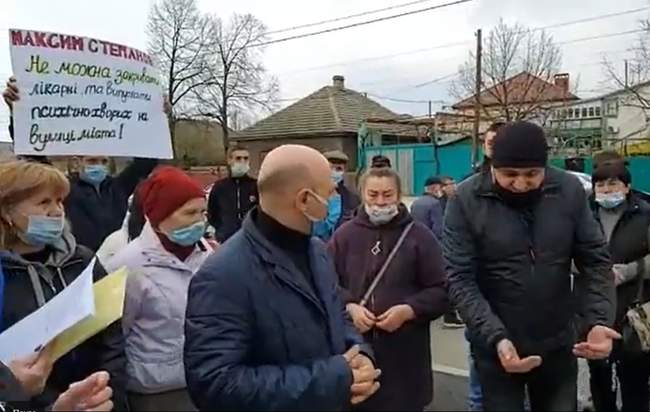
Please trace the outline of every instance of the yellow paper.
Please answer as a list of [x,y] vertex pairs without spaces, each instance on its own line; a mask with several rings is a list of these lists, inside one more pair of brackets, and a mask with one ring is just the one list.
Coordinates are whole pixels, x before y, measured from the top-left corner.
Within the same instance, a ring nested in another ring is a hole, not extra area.
[[127,274],[126,268],[122,268],[106,276],[94,284],[93,288],[95,304],[95,315],[85,319],[60,334],[53,342],[52,353],[53,359],[57,360],[87,340],[108,327],[111,324],[122,317],[124,303]]

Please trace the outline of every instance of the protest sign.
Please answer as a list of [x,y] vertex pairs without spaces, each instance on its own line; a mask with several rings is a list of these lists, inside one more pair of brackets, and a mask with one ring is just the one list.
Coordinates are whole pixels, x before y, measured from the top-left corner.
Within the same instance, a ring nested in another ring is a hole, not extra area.
[[14,103],[14,149],[16,154],[31,155],[93,155],[165,158],[172,158],[171,139],[166,115],[163,110],[162,86],[150,56],[134,48],[106,41],[86,37],[26,30],[9,29],[11,63],[20,91],[20,100]]

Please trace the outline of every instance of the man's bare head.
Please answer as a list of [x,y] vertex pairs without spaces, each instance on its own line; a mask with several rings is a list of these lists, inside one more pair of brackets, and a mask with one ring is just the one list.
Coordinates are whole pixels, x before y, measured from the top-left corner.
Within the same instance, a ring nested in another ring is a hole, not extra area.
[[263,211],[290,228],[306,233],[311,229],[311,221],[317,220],[327,217],[327,201],[335,191],[335,187],[330,177],[331,173],[329,163],[323,155],[310,147],[299,145],[284,145],[273,150],[266,156],[261,166],[258,178],[258,184],[260,199],[260,205]]

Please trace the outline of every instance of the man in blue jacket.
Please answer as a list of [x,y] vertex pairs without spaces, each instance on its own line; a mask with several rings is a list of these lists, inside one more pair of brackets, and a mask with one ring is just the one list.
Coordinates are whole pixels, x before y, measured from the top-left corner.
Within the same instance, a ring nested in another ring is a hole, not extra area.
[[442,191],[441,190],[442,182],[440,178],[434,176],[427,179],[425,183],[425,192],[422,196],[415,200],[411,206],[411,214],[414,219],[422,223],[432,231],[438,240],[441,239],[443,224],[443,210],[440,199]]
[[193,401],[200,410],[344,410],[363,401],[375,393],[380,384],[376,381],[380,373],[369,358],[370,352],[347,316],[337,291],[335,270],[322,242],[310,236],[312,224],[326,217],[328,200],[335,192],[327,160],[318,152],[305,146],[287,145],[275,149],[266,156],[259,175],[260,206],[248,215],[241,230],[220,247],[206,262],[193,279],[189,287],[185,329],[185,351],[184,358],[187,386]]

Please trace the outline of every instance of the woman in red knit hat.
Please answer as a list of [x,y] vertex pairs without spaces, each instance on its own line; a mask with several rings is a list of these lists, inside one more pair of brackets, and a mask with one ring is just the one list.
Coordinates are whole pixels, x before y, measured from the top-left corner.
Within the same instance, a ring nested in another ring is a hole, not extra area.
[[142,184],[138,193],[147,221],[140,236],[108,262],[107,267],[113,270],[126,266],[129,272],[123,318],[122,322],[126,343],[129,401],[133,410],[146,411],[164,410],[169,411],[195,409],[186,391],[183,362],[184,320],[188,287],[192,277],[213,249],[203,237],[206,229],[206,200],[202,188],[181,170],[171,167],[162,167]]

